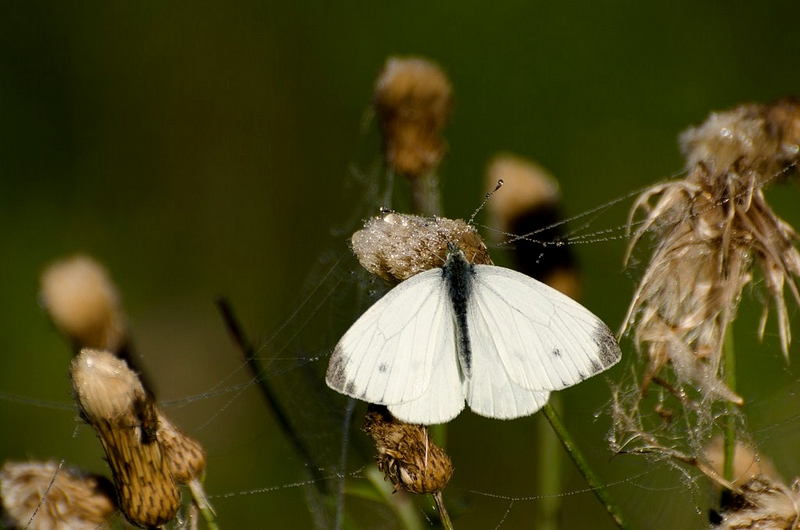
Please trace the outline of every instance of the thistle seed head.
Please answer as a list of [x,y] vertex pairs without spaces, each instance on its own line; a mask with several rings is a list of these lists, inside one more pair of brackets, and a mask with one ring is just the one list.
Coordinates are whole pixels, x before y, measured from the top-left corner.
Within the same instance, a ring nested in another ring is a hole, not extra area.
[[452,476],[453,468],[449,456],[430,439],[427,428],[423,426],[404,423],[394,418],[384,406],[369,405],[363,429],[374,438],[378,452],[378,467],[394,486],[394,492],[403,489],[416,494],[428,494],[443,491]]
[[78,255],[52,263],[41,275],[41,300],[56,328],[79,348],[88,347],[118,352],[126,340],[125,318],[120,307],[119,294],[104,268],[96,261],[88,256]]
[[[180,506],[180,494],[173,470],[185,470],[185,462],[172,460],[183,453],[165,449],[163,441],[162,417],[144,390],[136,374],[120,359],[108,352],[85,349],[72,361],[71,378],[79,406],[85,419],[95,430],[103,446],[112,471],[121,509],[132,523],[146,527],[160,526],[174,518]],[[167,438],[173,440],[175,429],[167,429]]]
[[426,59],[390,57],[375,84],[374,104],[378,114],[384,138],[384,148],[387,164],[401,174],[411,177],[423,176],[437,166],[447,150],[446,144],[440,134],[449,120],[452,103],[452,89],[449,81],[439,66]]
[[[630,227],[636,212],[643,212],[645,217],[631,238],[629,254],[646,232],[653,231],[656,243],[649,265],[634,295],[626,322],[633,329],[634,341],[648,356],[648,369],[643,382],[643,390],[667,363],[673,366],[680,381],[696,384],[707,397],[740,403],[744,401],[722,383],[720,370],[721,352],[725,330],[735,318],[743,289],[753,278],[754,267],[761,273],[767,300],[774,302],[783,352],[786,356],[791,339],[784,287],[800,302],[796,278],[800,273],[800,254],[795,246],[799,235],[774,213],[764,198],[762,187],[779,173],[795,169],[797,161],[797,105],[789,101],[770,106],[745,105],[728,112],[713,114],[703,125],[690,129],[680,137],[688,168],[686,179],[656,185],[640,195],[631,212]],[[769,307],[767,303],[759,333],[763,333]]]
[[60,465],[54,461],[40,462],[36,461],[20,462],[7,461],[0,470],[0,499],[2,503],[2,525],[15,529],[46,530],[94,530],[104,525],[117,511],[116,498],[113,486],[107,478]]
[[745,483],[741,489],[741,493],[731,492],[726,504],[721,510],[719,523],[712,527],[717,530],[797,530],[800,519],[800,495],[797,482],[789,488],[780,482],[764,476],[758,476]]

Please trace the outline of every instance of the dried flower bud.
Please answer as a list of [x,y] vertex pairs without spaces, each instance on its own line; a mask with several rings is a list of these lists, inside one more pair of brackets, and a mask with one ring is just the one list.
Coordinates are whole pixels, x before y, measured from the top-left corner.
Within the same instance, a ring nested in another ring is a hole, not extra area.
[[180,494],[171,470],[171,463],[158,440],[158,414],[136,375],[124,361],[107,352],[85,349],[72,361],[71,376],[72,382],[80,408],[86,420],[96,431],[105,450],[114,478],[122,510],[131,522],[145,527],[161,525],[175,517],[180,504]]
[[446,259],[448,242],[457,242],[470,262],[478,264],[492,264],[485,244],[472,226],[463,221],[437,217],[432,218],[388,212],[368,220],[363,229],[353,234],[351,244],[353,251],[361,264],[365,269],[390,283],[398,283],[420,272],[442,266]]
[[[760,476],[773,480],[781,480],[770,460],[758,454],[750,447],[741,442],[737,442],[734,454],[733,465],[732,484],[739,487],[748,482]],[[724,441],[722,436],[715,436],[705,448],[705,459],[718,475],[723,476],[724,456]]]
[[68,337],[78,348],[87,347],[108,350],[116,352],[122,347],[126,339],[124,316],[120,308],[118,293],[103,267],[97,262],[88,256],[79,255],[53,263],[41,275],[41,299],[51,319],[59,331]]
[[188,484],[194,479],[202,477],[206,463],[206,456],[203,448],[198,442],[188,437],[176,427],[162,414],[158,413],[158,439],[160,443],[165,457],[168,461],[172,475],[178,484]]
[[427,427],[404,423],[394,418],[384,406],[370,405],[365,420],[364,431],[371,435],[375,441],[378,452],[378,467],[394,485],[394,491],[403,489],[416,494],[426,494],[439,492],[444,489],[452,476],[453,468],[449,456],[429,438]]
[[800,518],[800,495],[797,482],[790,488],[781,483],[764,476],[759,476],[744,484],[741,493],[731,492],[718,517],[719,521],[712,527],[718,530],[793,530],[797,528],[797,523]]
[[94,530],[109,520],[117,510],[113,485],[106,477],[82,472],[74,468],[62,467],[57,462],[6,462],[0,470],[0,498],[2,502],[4,527],[35,530]]
[[525,159],[510,155],[499,155],[493,159],[487,170],[485,182],[492,190],[498,181],[503,181],[503,186],[486,205],[490,216],[490,225],[502,232],[502,242],[512,241],[518,269],[526,274],[543,282],[575,299],[579,298],[581,291],[576,262],[569,246],[563,244],[563,217],[560,210],[560,194],[558,182],[540,166]]
[[384,68],[376,82],[374,103],[379,116],[384,138],[384,146],[386,162],[397,171],[408,176],[420,176],[430,171],[438,165],[446,151],[446,145],[440,134],[449,119],[452,102],[452,90],[449,81],[439,66],[425,59],[392,57],[388,59]]

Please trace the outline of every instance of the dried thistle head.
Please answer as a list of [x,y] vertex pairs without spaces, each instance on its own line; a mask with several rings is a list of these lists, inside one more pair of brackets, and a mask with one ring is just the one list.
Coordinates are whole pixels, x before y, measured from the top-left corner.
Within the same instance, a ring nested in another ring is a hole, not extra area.
[[41,300],[56,328],[73,342],[77,348],[85,347],[115,351],[119,351],[126,339],[126,320],[120,306],[119,295],[116,288],[103,267],[89,256],[78,255],[52,263],[41,275]]
[[712,527],[717,530],[796,530],[800,525],[800,492],[796,481],[790,488],[778,481],[764,476],[759,476],[752,479],[743,485],[740,493],[731,492],[725,504],[721,509],[716,522]]
[[38,530],[94,530],[104,525],[117,511],[116,498],[113,486],[109,480],[101,476],[83,472],[75,468],[63,467],[55,462],[15,462],[7,461],[0,470],[0,497],[3,515],[2,524],[7,528]]
[[[489,224],[502,232],[502,242],[512,242],[518,270],[543,282],[575,299],[580,298],[581,288],[575,260],[569,246],[563,245],[561,202],[559,184],[544,168],[528,160],[513,155],[503,154],[495,157],[489,164],[485,179],[487,188],[493,189],[498,181],[503,181],[503,188],[493,195],[487,206],[490,217]],[[516,235],[528,235],[523,239]]]
[[440,134],[449,120],[452,103],[452,88],[441,67],[426,59],[391,57],[387,61],[376,82],[374,97],[374,104],[378,114],[384,138],[385,157],[389,166],[405,176],[414,177],[426,174],[437,166],[446,152],[446,144]]
[[159,415],[137,376],[124,361],[107,352],[85,348],[72,362],[71,379],[78,403],[84,418],[95,430],[102,443],[112,470],[121,508],[129,520],[135,524],[146,527],[162,525],[174,518],[180,505],[180,493],[172,472],[172,464],[159,441]]
[[444,489],[452,476],[453,468],[449,455],[432,441],[425,426],[404,423],[394,418],[384,406],[370,405],[365,420],[363,430],[374,438],[378,452],[378,467],[394,486],[394,492],[403,489],[416,494],[427,494],[440,492]]
[[[794,170],[797,159],[797,104],[782,102],[773,106],[745,105],[724,113],[715,113],[702,125],[688,130],[681,135],[682,148],[687,159],[688,174],[685,179],[655,186],[639,196],[631,212],[631,227],[635,212],[643,212],[645,217],[631,239],[629,254],[646,232],[652,231],[658,242],[629,309],[626,325],[633,328],[635,343],[648,357],[648,370],[643,383],[643,390],[668,362],[673,366],[680,382],[689,382],[699,387],[705,396],[741,404],[743,400],[723,383],[720,372],[721,349],[725,330],[735,317],[743,288],[751,281],[754,264],[761,273],[765,290],[775,305],[782,348],[786,356],[791,338],[783,287],[788,287],[797,302],[800,298],[795,277],[800,275],[800,253],[796,250],[797,233],[771,210],[762,193],[762,186],[782,171]],[[763,331],[769,307],[765,305],[760,335]]]
[[446,259],[448,242],[457,241],[470,262],[478,264],[491,264],[487,249],[474,227],[463,221],[437,217],[425,217],[387,212],[380,216],[369,219],[363,229],[354,233],[351,239],[351,246],[360,263],[366,270],[390,283],[398,283],[422,271],[442,266]]

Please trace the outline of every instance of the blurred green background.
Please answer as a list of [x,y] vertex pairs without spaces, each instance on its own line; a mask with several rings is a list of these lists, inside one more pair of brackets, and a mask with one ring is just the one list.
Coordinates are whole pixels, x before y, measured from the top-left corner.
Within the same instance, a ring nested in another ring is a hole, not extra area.
[[[74,412],[24,400],[70,404],[69,348],[50,327],[36,300],[40,270],[54,259],[80,250],[104,262],[121,290],[137,346],[164,402],[206,393],[241,364],[213,305],[216,295],[229,296],[250,335],[261,341],[296,308],[301,287],[323,250],[345,251],[344,237],[332,237],[330,228],[354,216],[359,190],[345,187],[353,167],[378,159],[375,124],[364,121],[375,77],[389,54],[421,54],[439,62],[453,81],[456,107],[446,134],[451,151],[441,168],[447,215],[466,218],[481,200],[483,171],[489,158],[501,149],[536,159],[561,180],[568,215],[580,214],[682,170],[675,135],[715,110],[800,93],[800,60],[797,55],[800,2],[607,2],[410,2],[396,3],[306,2],[1,2],[0,11],[0,298],[2,303],[0,393],[0,459],[53,458],[105,473],[100,446],[89,428],[76,424]],[[207,488],[211,496],[270,487],[275,490],[213,499],[223,528],[306,527],[312,524],[303,488],[290,485],[303,480],[302,463],[283,438],[256,391],[194,401],[166,412],[209,452]],[[457,473],[447,493],[463,505],[458,528],[528,528],[537,510],[537,501],[509,502],[477,495],[473,491],[520,497],[533,495],[533,421],[492,422],[466,413],[453,422],[448,438]],[[612,460],[603,440],[609,418],[592,416],[609,400],[607,382],[597,378],[566,393],[567,420],[606,479],[623,481],[613,489],[639,528],[701,528],[707,515],[695,512],[714,496],[687,495],[675,473],[635,478],[647,466],[631,457]],[[772,327],[764,347],[757,346],[745,309],[739,351],[760,353],[741,360],[742,384],[762,412],[764,443],[771,444],[786,478],[800,473],[800,460],[783,442],[797,431],[789,421],[796,380],[783,361]],[[617,329],[625,313],[638,270],[623,270],[624,239],[612,239],[574,247],[586,272],[586,305]],[[589,492],[565,496],[564,528],[613,528]],[[628,198],[597,219],[583,218],[589,232],[622,226],[631,202]],[[774,194],[778,212],[798,224],[797,188]],[[565,488],[574,492],[586,486],[570,469]]]

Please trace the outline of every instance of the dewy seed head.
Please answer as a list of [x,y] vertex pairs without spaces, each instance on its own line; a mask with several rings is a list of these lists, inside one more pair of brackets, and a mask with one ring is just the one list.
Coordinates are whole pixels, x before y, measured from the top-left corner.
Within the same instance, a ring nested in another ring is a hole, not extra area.
[[93,424],[99,421],[112,421],[132,413],[135,418],[134,410],[138,403],[147,399],[145,392],[138,377],[128,366],[125,361],[108,352],[85,348],[72,362],[71,374],[73,386],[81,409],[89,422]]
[[425,270],[443,266],[448,252],[448,243],[455,243],[465,254],[469,262],[479,264],[492,264],[485,244],[472,226],[464,221],[437,217],[424,217],[390,212],[367,220],[363,229],[354,233],[351,239],[351,247],[362,266],[368,271],[393,284],[398,283]]

